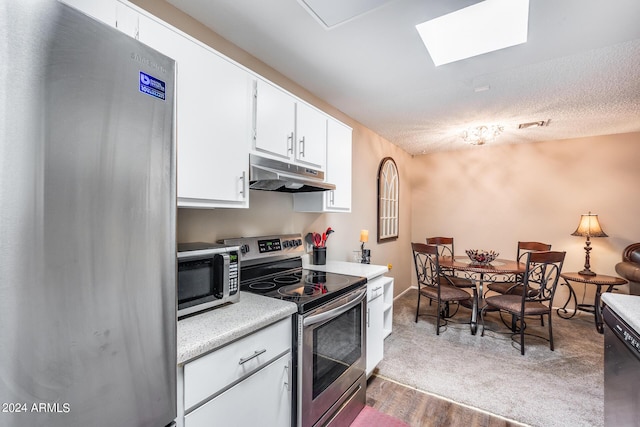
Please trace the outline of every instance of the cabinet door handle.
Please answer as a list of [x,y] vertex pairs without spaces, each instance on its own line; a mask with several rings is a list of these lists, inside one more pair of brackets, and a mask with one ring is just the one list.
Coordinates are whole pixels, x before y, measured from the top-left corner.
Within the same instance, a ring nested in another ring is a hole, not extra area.
[[291,360],[290,358],[285,367],[285,369],[287,374],[286,379],[285,386],[288,392],[289,391],[291,390],[290,383],[291,385]]
[[367,327],[370,327],[370,310],[371,309],[367,308]]
[[243,171],[241,176],[239,179],[241,182],[241,189],[239,192],[243,199],[246,198],[246,171]]
[[335,192],[336,191],[332,190],[330,192],[330,204],[332,207],[335,203],[335,198],[334,200]]
[[303,136],[300,140],[300,155],[301,157],[305,157],[305,137]]
[[240,365],[241,365],[253,359],[266,352],[268,350],[264,349],[261,349],[263,350],[256,350],[253,355],[247,357],[241,358],[240,357],[239,364]]
[[293,139],[294,134],[292,131],[287,137],[287,153],[289,153],[293,154],[294,150],[294,137]]

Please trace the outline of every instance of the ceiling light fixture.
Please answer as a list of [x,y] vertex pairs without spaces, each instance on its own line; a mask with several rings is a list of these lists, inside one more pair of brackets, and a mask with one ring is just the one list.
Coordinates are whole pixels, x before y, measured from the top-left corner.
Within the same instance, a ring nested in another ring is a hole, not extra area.
[[501,134],[504,129],[504,127],[500,125],[492,125],[488,126],[483,125],[468,129],[463,131],[461,136],[465,142],[467,142],[473,145],[484,145],[486,142],[491,141]]
[[422,23],[417,25],[416,28],[436,66],[442,65],[527,42],[529,4],[529,0],[485,0],[473,5]]

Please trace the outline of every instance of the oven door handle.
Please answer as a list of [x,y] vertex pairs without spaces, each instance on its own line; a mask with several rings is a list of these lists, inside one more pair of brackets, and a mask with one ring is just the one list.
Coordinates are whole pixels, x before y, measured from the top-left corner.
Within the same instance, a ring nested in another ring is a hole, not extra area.
[[351,298],[344,304],[340,306],[325,312],[305,318],[303,321],[303,326],[305,327],[313,325],[338,316],[346,312],[361,303],[366,295],[367,290],[366,288],[356,294]]

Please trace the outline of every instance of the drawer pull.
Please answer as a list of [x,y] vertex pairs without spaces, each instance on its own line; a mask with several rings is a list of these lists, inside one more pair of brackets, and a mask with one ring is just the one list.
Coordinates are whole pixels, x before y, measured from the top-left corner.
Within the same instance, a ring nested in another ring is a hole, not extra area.
[[261,349],[263,350],[256,350],[253,355],[243,358],[242,357],[239,361],[239,365],[241,365],[253,359],[266,352],[267,350],[265,349]]

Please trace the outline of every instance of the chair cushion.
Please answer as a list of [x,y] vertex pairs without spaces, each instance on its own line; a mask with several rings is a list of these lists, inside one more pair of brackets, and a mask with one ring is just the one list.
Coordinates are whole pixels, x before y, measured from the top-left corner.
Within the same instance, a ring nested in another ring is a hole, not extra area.
[[[470,299],[472,298],[472,295],[461,289],[448,285],[441,285],[440,297],[442,301],[450,301]],[[421,287],[419,292],[429,298],[437,299],[438,295],[438,292],[437,288],[429,287]]]
[[[522,296],[518,295],[512,295],[499,295],[487,297],[485,301],[488,306],[493,307],[513,313],[518,314],[521,310]],[[542,303],[535,301],[527,301],[525,304],[525,315],[532,315],[545,314],[550,312],[550,308]]]
[[523,290],[521,284],[517,285],[512,282],[496,282],[487,284],[487,288],[492,291],[502,294],[506,294],[507,293],[517,295],[522,295]]
[[446,276],[455,287],[464,288],[474,288],[476,287],[475,283],[471,280],[467,278],[459,277],[451,275],[446,275]]
[[[510,295],[514,295],[521,296],[523,292],[523,285],[521,284],[516,285],[511,282],[495,282],[488,285],[488,289],[501,294],[509,293]],[[529,297],[533,297],[539,294],[539,290],[535,289],[529,288]]]

